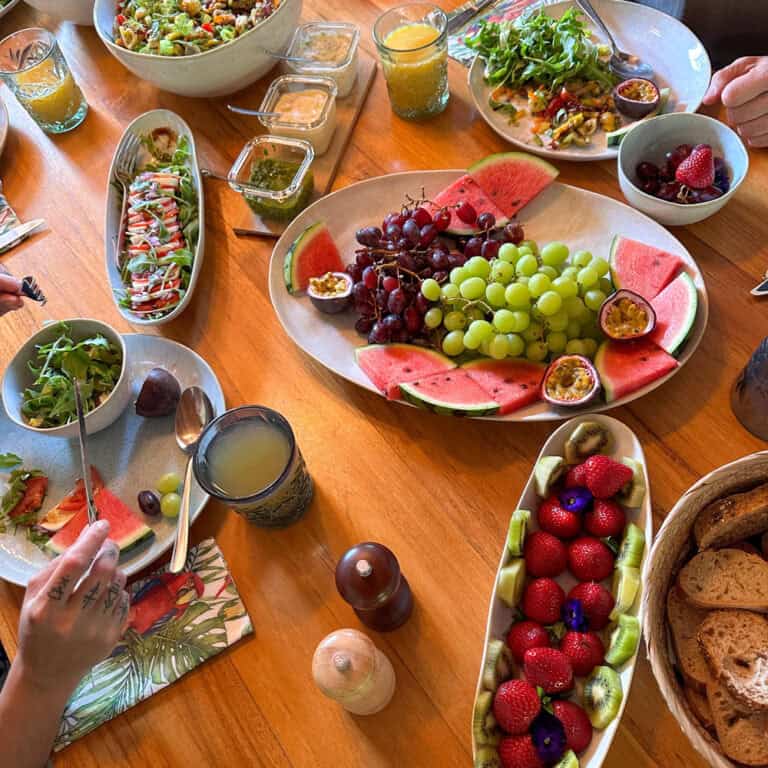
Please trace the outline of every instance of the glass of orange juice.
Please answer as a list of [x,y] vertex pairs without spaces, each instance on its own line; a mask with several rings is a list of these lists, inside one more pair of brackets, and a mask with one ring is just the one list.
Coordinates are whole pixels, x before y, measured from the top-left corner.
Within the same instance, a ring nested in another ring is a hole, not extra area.
[[55,38],[47,29],[31,28],[18,31],[0,41],[0,78],[5,81],[20,103],[44,131],[55,134],[66,132],[80,125],[87,113],[88,107],[82,92],[76,83]]
[[447,33],[447,16],[439,7],[428,3],[409,3],[391,9],[382,14],[374,23],[373,34],[387,84],[391,105],[396,115],[411,120],[421,120],[440,113],[445,109],[449,99]]

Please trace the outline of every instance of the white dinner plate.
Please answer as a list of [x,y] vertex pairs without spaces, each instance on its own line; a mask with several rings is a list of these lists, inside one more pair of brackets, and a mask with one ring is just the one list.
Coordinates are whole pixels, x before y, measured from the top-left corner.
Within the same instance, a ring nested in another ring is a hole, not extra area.
[[[332,193],[309,206],[291,223],[274,248],[270,265],[269,282],[272,304],[287,334],[301,349],[334,373],[366,389],[381,394],[356,364],[354,350],[368,342],[354,330],[355,315],[350,311],[335,315],[320,314],[306,296],[298,297],[289,294],[284,284],[283,265],[286,252],[305,228],[320,220],[325,221],[346,263],[353,259],[356,246],[355,231],[361,227],[380,224],[386,214],[400,208],[406,197],[421,198],[422,189],[429,200],[466,171],[460,170],[404,172],[365,180]],[[558,420],[581,413],[602,411],[623,405],[650,392],[665,382],[689,360],[703,336],[708,316],[708,302],[704,280],[694,260],[679,240],[651,219],[622,203],[601,195],[555,182],[522,210],[518,220],[524,225],[526,237],[541,243],[557,240],[566,243],[573,252],[582,248],[607,259],[613,235],[619,234],[664,249],[681,257],[697,288],[699,301],[696,322],[679,358],[678,368],[632,394],[608,404],[598,403],[579,409],[556,409],[542,401],[507,415],[486,418],[504,421],[535,421]]]
[[[113,425],[88,438],[90,460],[99,471],[106,486],[118,496],[156,532],[148,546],[141,547],[120,562],[129,577],[150,564],[172,546],[176,527],[174,520],[147,517],[138,511],[137,496],[141,490],[152,489],[160,475],[173,471],[183,477],[187,459],[176,444],[173,416],[149,419],[137,416],[132,404]],[[25,469],[39,468],[49,477],[48,493],[42,509],[42,514],[59,502],[82,475],[78,441],[46,437],[18,427],[0,409],[0,453],[13,452],[23,459]],[[217,377],[206,361],[187,347],[162,337],[128,333],[125,338],[135,397],[146,375],[153,367],[162,366],[177,378],[182,388],[197,384],[208,394],[217,416],[225,410],[224,394]],[[24,586],[37,571],[50,561],[50,557],[27,539],[24,529],[19,528],[14,535],[8,532],[0,534],[0,578]],[[190,510],[192,523],[198,517],[209,498],[193,478]]]
[[[692,31],[675,18],[649,7],[621,0],[593,0],[593,5],[613,35],[620,49],[637,55],[654,69],[654,80],[660,88],[670,88],[670,99],[664,111],[696,111],[709,85],[711,74],[711,65],[705,48]],[[526,115],[512,125],[504,114],[491,109],[488,99],[492,88],[483,81],[484,62],[478,55],[469,70],[469,88],[479,113],[492,129],[504,139],[533,153],[553,159],[580,161],[611,159],[616,157],[618,149],[606,147],[606,133],[600,130],[593,137],[593,143],[585,147],[565,148],[554,150],[539,146],[533,139],[530,115]],[[541,7],[550,17],[558,18],[576,3],[569,1]],[[608,42],[586,16],[587,23],[600,43]]]

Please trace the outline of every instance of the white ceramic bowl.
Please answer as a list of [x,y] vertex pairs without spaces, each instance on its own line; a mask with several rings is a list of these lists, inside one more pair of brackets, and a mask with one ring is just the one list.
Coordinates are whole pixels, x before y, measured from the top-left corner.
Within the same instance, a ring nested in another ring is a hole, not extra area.
[[93,25],[93,12],[94,0],[26,0],[27,4],[40,11],[50,15],[54,18],[66,21],[70,21],[78,25]]
[[177,57],[137,53],[118,46],[113,41],[113,25],[115,14],[115,0],[95,0],[93,18],[97,33],[112,55],[137,76],[168,92],[191,97],[213,97],[227,95],[246,87],[260,78],[276,65],[277,60],[267,54],[264,49],[284,53],[297,25],[302,7],[302,0],[283,0],[277,10],[257,26],[229,43],[199,54]]
[[[640,122],[627,133],[620,145],[618,157],[618,172],[620,187],[626,199],[631,205],[664,225],[681,226],[692,224],[706,219],[721,209],[734,194],[747,174],[749,160],[747,152],[739,136],[725,124],[712,118],[694,113],[671,113]],[[635,171],[637,164],[644,160],[661,166],[665,153],[684,143],[691,144],[707,143],[711,145],[715,156],[723,157],[730,173],[731,179],[729,191],[717,199],[707,202],[686,205],[662,200],[644,192],[640,189]]]
[[[9,418],[19,426],[42,435],[69,438],[77,436],[78,426],[76,421],[58,427],[44,428],[33,427],[26,423],[21,411],[23,390],[35,380],[27,366],[27,362],[35,358],[35,345],[48,343],[58,336],[58,323],[51,323],[32,335],[21,347],[7,366],[2,381],[2,403]],[[85,415],[86,430],[88,434],[95,434],[114,423],[128,406],[132,397],[132,390],[125,342],[121,334],[109,325],[93,319],[74,318],[61,321],[70,327],[70,334],[76,341],[100,333],[121,350],[122,358],[122,367],[120,376],[113,391],[105,401]]]

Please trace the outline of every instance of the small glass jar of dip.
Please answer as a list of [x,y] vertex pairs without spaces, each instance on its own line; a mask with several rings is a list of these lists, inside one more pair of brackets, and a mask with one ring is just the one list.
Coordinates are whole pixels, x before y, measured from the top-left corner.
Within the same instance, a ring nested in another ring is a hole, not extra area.
[[230,170],[227,177],[230,187],[244,196],[246,201],[255,212],[264,218],[285,221],[291,220],[308,205],[314,189],[314,179],[310,167],[314,157],[313,145],[304,140],[262,134],[246,144]]
[[308,61],[286,61],[287,68],[298,75],[323,76],[330,77],[336,82],[339,98],[346,97],[352,89],[357,75],[358,61],[359,29],[356,25],[342,22],[311,22],[299,26],[296,30],[287,55]]
[[331,77],[313,76],[284,75],[275,79],[271,84],[259,109],[260,111],[278,113],[273,117],[265,116],[258,119],[271,134],[305,140],[311,143],[316,155],[322,155],[328,148],[336,128],[336,99],[338,91],[335,81]]

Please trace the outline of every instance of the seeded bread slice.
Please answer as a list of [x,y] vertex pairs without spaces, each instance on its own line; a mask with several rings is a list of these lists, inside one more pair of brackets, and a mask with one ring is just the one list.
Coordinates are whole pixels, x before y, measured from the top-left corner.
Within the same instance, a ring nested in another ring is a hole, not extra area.
[[677,659],[681,671],[689,684],[703,694],[710,677],[709,669],[698,640],[698,634],[700,626],[709,613],[709,610],[699,608],[686,601],[678,589],[673,586],[668,593],[667,602],[667,615]]
[[709,730],[714,728],[714,723],[707,696],[692,686],[686,685],[684,688],[684,693],[690,707],[694,715],[699,721],[703,727]]
[[741,610],[711,611],[701,624],[698,634],[698,639],[703,655],[709,665],[713,679],[720,679],[723,662],[727,657],[768,649],[768,619],[759,614]]
[[727,656],[722,662],[721,680],[734,698],[752,710],[768,710],[768,653],[766,649],[756,652],[751,652]]
[[738,763],[750,766],[765,766],[768,762],[768,712],[746,713],[741,711],[723,683],[712,682],[707,687],[707,696],[720,746],[727,756]]
[[722,609],[743,609],[761,612],[768,612],[768,563],[759,556],[736,549],[727,548],[719,550],[706,550],[693,557],[681,570],[678,577],[678,584],[686,598],[699,607]]
[[768,482],[749,491],[730,495],[712,502],[699,513],[694,524],[694,536],[700,549],[726,546],[768,530]]

